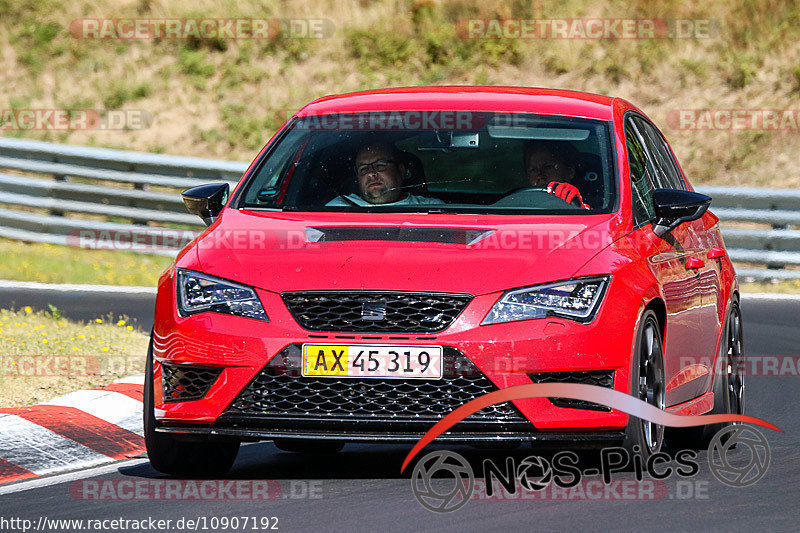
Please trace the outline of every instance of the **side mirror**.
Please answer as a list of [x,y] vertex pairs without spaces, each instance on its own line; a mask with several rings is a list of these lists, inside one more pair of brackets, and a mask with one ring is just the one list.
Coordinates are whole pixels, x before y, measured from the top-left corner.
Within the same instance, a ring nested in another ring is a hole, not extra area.
[[709,196],[690,191],[670,189],[655,189],[653,193],[653,199],[656,215],[658,219],[654,227],[654,231],[660,238],[682,223],[698,219],[706,212],[712,200]]
[[181,195],[187,208],[190,213],[200,216],[206,225],[210,226],[221,212],[228,198],[229,190],[229,185],[226,183],[214,183],[197,186],[183,191]]

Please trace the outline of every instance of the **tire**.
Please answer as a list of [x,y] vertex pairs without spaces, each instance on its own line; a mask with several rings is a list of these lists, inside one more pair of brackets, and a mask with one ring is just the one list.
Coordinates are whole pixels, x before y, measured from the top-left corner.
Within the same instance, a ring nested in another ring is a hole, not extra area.
[[[662,410],[665,406],[665,386],[662,337],[657,317],[653,311],[648,310],[643,315],[637,332],[631,371],[631,395]],[[662,449],[665,427],[630,415],[626,429],[623,445],[630,455],[640,454],[645,460]]]
[[342,450],[345,443],[341,441],[315,440],[313,439],[293,439],[275,439],[274,443],[277,448],[283,451],[296,453],[313,454],[329,454],[338,452]]
[[[745,359],[742,326],[742,319],[738,301],[734,301],[724,326],[724,334],[721,340],[716,364],[714,368],[714,380],[712,388],[714,395],[714,406],[710,414],[744,414],[745,400],[745,389],[743,372]],[[677,449],[706,449],[716,433],[732,423],[725,423],[671,430],[668,436],[670,448]]]
[[222,475],[229,471],[236,458],[240,442],[197,442],[183,440],[168,434],[155,432],[156,423],[154,412],[153,361],[152,337],[148,352],[145,373],[143,416],[145,441],[148,457],[153,468],[167,475],[191,477],[202,477]]

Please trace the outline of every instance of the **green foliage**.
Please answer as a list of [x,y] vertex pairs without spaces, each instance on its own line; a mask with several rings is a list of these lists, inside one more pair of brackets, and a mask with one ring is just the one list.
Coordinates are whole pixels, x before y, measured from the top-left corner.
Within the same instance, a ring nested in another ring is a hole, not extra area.
[[57,320],[62,318],[62,313],[56,306],[52,304],[48,304],[49,313],[50,317]]
[[353,29],[348,32],[347,36],[351,49],[351,53],[354,58],[359,59],[371,67],[389,67],[400,66],[411,58],[416,52],[416,42],[399,35],[378,34],[370,30]]
[[245,104],[237,103],[223,105],[221,109],[221,118],[226,127],[226,139],[232,146],[244,146],[251,150],[259,148],[264,145],[269,119],[255,116],[250,111]]
[[178,62],[181,72],[190,76],[198,76],[204,78],[212,76],[215,71],[215,66],[206,60],[207,54],[199,50],[187,46],[180,49],[178,58]]
[[20,26],[20,31],[10,39],[17,51],[19,63],[28,66],[33,72],[39,72],[50,58],[58,56],[64,53],[66,49],[64,45],[54,41],[62,31],[62,27],[54,23],[41,23],[30,20]]
[[148,97],[152,92],[152,88],[147,84],[139,84],[131,85],[127,83],[125,79],[119,79],[110,82],[107,86],[107,90],[102,98],[103,104],[106,109],[117,109],[122,107],[126,102],[140,98]]

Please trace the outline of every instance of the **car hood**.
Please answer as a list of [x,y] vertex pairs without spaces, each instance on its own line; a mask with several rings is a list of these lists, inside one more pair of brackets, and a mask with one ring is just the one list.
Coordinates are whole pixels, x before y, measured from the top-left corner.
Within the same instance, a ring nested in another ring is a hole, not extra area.
[[622,224],[616,215],[491,215],[308,213],[304,214],[226,209],[218,221],[194,242],[196,254],[185,253],[177,265],[278,293],[291,290],[393,290],[449,292],[479,295],[527,285],[568,278],[590,259],[621,235]]

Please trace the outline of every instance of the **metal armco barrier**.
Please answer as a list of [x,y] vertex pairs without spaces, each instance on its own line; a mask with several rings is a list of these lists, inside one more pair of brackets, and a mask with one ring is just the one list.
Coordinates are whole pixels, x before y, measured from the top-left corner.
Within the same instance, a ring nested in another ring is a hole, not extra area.
[[[92,246],[92,238],[82,239],[82,232],[112,236],[153,235],[163,232],[168,237],[160,246],[129,247],[133,251],[173,255],[190,240],[190,236],[204,227],[199,218],[187,212],[179,194],[181,190],[203,183],[226,181],[233,187],[247,169],[246,163],[66,145],[12,138],[0,138],[0,236],[25,241]],[[790,229],[800,225],[800,191],[739,187],[698,186],[697,191],[713,197],[712,211],[721,218],[726,245],[733,262],[762,265],[766,268],[736,268],[741,276],[758,279],[800,279],[800,271],[788,270],[786,266],[800,266],[800,229]],[[727,226],[732,223],[753,223],[768,226],[762,229],[743,229]],[[27,175],[8,174],[10,169]]]
[[[247,163],[220,161],[127,151],[63,145],[44,142],[0,137],[0,236],[19,240],[99,248],[122,249],[147,253],[173,255],[190,241],[193,235],[204,227],[201,219],[188,213],[180,196],[180,191],[202,183],[227,181],[233,187],[248,167]],[[27,176],[9,174],[8,170],[24,172]]]
[[[791,229],[800,226],[800,191],[792,189],[771,189],[744,187],[696,186],[697,191],[712,197],[711,211],[720,218],[723,230],[723,237],[730,256],[734,262],[765,266],[767,268],[744,268],[737,265],[737,273],[742,277],[760,280],[777,279],[800,279],[800,270],[787,269],[788,266],[800,266],[800,229]],[[737,223],[749,223],[766,226],[749,229],[728,227]]]

